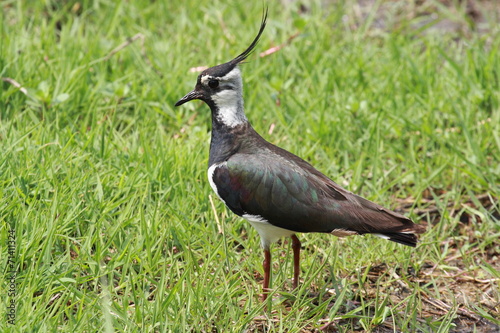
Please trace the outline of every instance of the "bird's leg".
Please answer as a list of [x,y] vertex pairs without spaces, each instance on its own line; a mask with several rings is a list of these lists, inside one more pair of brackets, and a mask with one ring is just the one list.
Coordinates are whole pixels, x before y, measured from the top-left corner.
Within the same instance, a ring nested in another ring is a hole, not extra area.
[[294,270],[293,285],[293,289],[297,288],[299,279],[300,265],[300,257],[301,243],[299,239],[298,239],[296,235],[292,235],[291,237],[292,241],[292,246],[294,258]]
[[271,263],[271,254],[270,249],[264,249],[264,262],[263,260],[264,275],[263,290],[262,301],[264,302],[267,298],[269,290],[270,275]]

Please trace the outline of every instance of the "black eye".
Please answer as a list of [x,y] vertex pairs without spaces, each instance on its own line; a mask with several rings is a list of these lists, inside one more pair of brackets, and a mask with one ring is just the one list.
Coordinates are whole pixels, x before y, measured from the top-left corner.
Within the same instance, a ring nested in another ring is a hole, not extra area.
[[208,85],[210,88],[217,88],[219,85],[219,81],[214,79],[210,79],[212,80],[209,80]]

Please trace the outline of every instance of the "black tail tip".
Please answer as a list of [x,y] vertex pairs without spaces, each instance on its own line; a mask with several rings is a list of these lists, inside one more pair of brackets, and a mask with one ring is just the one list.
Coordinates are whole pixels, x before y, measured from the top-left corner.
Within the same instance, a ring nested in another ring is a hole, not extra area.
[[413,224],[410,229],[406,229],[405,231],[395,232],[381,233],[380,236],[394,242],[408,246],[416,247],[418,240],[417,234],[421,234],[426,231],[427,225],[425,224]]
[[407,233],[382,233],[376,235],[380,237],[397,243],[402,244],[407,246],[416,247],[418,240],[417,236],[415,234]]

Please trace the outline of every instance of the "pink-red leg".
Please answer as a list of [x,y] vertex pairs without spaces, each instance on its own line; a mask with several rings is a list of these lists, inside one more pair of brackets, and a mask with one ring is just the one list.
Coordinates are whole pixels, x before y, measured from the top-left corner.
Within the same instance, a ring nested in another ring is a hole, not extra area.
[[269,249],[264,249],[264,262],[263,260],[264,276],[263,288],[262,301],[264,302],[267,298],[269,290],[270,275],[271,265],[271,253]]
[[300,256],[301,244],[300,240],[295,236],[297,235],[292,235],[291,237],[292,241],[292,245],[294,260],[294,267],[293,288],[297,288],[299,279],[300,267]]

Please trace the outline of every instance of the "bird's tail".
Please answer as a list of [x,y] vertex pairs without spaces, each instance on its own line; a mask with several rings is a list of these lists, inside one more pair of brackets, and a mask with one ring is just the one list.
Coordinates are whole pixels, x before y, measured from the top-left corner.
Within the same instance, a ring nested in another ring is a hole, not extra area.
[[417,242],[418,238],[417,238],[416,234],[421,234],[426,230],[425,225],[419,224],[413,224],[411,229],[399,232],[394,232],[374,233],[376,236],[398,243],[402,244],[407,246],[416,247]]

